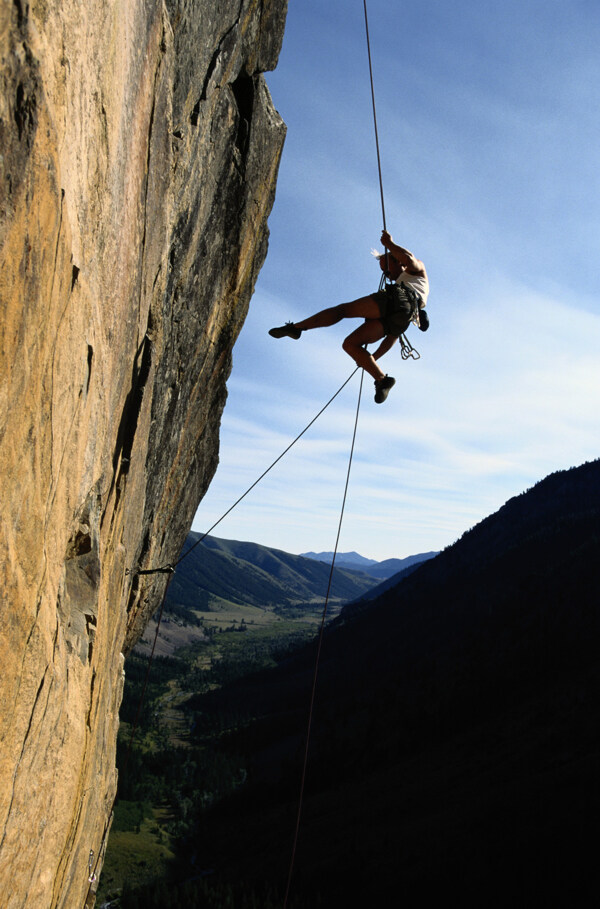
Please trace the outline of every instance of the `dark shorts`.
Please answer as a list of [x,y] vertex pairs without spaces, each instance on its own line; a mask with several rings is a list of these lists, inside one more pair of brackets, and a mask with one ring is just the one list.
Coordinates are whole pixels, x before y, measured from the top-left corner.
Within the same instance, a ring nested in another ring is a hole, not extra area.
[[410,323],[414,304],[411,300],[411,295],[403,286],[395,284],[387,284],[384,289],[371,295],[378,305],[380,312],[380,318],[386,335],[398,337],[406,331]]

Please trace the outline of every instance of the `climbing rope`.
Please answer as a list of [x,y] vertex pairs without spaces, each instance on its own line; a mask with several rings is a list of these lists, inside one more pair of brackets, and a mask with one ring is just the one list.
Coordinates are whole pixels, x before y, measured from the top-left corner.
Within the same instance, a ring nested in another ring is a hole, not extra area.
[[[329,577],[329,582],[323,611],[318,639],[308,717],[303,764],[294,836],[283,909],[287,909],[288,901],[295,863],[303,804],[315,699],[319,666],[330,592],[346,501],[356,436],[364,375],[363,371],[361,381],[345,488],[336,541]],[[383,226],[386,231],[385,206],[375,96],[368,20],[367,3],[363,0],[373,115]],[[419,358],[419,354],[405,337],[400,337],[402,359],[410,357]],[[380,291],[385,284],[386,278],[384,273],[380,286]]]
[[[329,601],[348,490],[357,431],[364,375],[361,370],[361,379],[346,480],[334,552],[330,569],[328,585],[319,630],[307,724],[303,765],[294,837],[283,909],[287,909],[289,895],[294,869],[302,812],[319,666]],[[169,574],[159,609],[155,633],[147,668],[142,693],[133,726],[122,772],[123,776],[128,763],[146,692],[169,586],[176,567],[224,520],[262,480],[290,450],[316,421],[345,387],[360,367],[357,367],[318,413],[261,475],[254,482],[189,549],[185,551],[175,563],[149,569],[137,569],[135,576]],[[383,225],[383,230],[387,229],[374,85],[368,18],[367,1],[363,1],[375,139]],[[96,870],[105,849],[111,818],[117,798],[116,794],[103,834],[99,851],[94,864],[94,851],[90,850],[88,865],[89,885],[84,906],[88,905],[91,889],[96,880]],[[402,335],[400,339],[402,359],[413,357],[417,360],[420,355]]]
[[[381,202],[383,225],[383,229],[386,230],[386,220],[380,148],[378,132],[373,73],[369,31],[367,4],[366,0],[363,0],[367,49],[372,103],[374,129],[376,148]],[[401,348],[401,355],[403,360],[411,359],[420,359],[420,353],[413,347],[404,334],[399,337]],[[381,291],[386,281],[386,276],[383,274],[380,286]],[[386,259],[386,272],[387,270],[387,249],[385,253]]]
[[147,575],[157,573],[173,573],[176,567],[191,554],[191,553],[246,497],[279,462],[313,425],[351,380],[360,367],[356,368],[328,401],[306,426],[271,464],[252,484],[221,516],[188,550],[184,552],[176,562],[159,568],[135,571],[136,575]]
[[383,224],[383,229],[386,230],[386,221],[384,197],[382,174],[381,160],[377,121],[373,73],[368,21],[367,2],[363,0],[365,22],[366,38],[368,57],[370,80],[374,127],[377,157],[380,192]]
[[328,584],[321,620],[318,638],[307,724],[304,755],[295,829],[283,909],[287,909],[288,900],[295,863],[303,804],[307,769],[318,674],[322,645],[335,564],[342,526],[349,484],[350,475],[356,438],[364,377],[364,369],[361,373],[361,378],[347,473],[334,551],[330,569]]

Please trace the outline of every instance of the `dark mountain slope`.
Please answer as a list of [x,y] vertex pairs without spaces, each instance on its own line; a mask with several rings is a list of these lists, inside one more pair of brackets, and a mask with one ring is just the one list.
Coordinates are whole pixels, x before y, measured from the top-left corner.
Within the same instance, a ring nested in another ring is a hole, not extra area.
[[386,580],[392,578],[392,576],[404,571],[436,556],[438,553],[434,551],[416,554],[402,559],[388,559],[369,567],[367,570],[370,575],[381,580]]
[[[322,655],[301,837],[298,850],[296,887],[323,894],[327,906],[381,905],[394,894],[416,906],[428,906],[439,890],[466,906],[528,905],[534,898],[550,906],[588,906],[588,889],[595,886],[596,819],[600,805],[600,691],[598,594],[600,522],[600,461],[553,475],[510,502],[435,559],[423,565],[365,611],[346,610],[326,634]],[[301,749],[314,653],[305,652],[270,675],[266,673],[213,697],[261,717],[230,745],[251,753],[254,783],[212,820],[210,843],[204,844],[218,866],[240,876],[265,875],[264,854],[275,874],[285,876],[297,793]]]
[[398,585],[417,569],[422,563],[435,557],[438,553],[432,552],[401,560],[388,560],[380,565],[385,566],[390,562],[394,562],[399,561],[409,563],[403,569],[394,571],[389,577],[386,568],[379,575],[374,572],[369,572],[372,577],[383,577],[386,579],[379,583],[365,594],[357,601],[352,602],[345,607],[346,617],[369,605],[372,601],[380,598],[385,592]]

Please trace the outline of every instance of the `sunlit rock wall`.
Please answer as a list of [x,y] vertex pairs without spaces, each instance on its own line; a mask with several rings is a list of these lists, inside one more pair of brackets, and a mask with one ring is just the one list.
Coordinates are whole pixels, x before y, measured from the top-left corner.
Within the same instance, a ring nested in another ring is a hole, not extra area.
[[285,20],[286,0],[32,0],[0,0],[0,898],[1,909],[92,906],[94,886],[88,883],[90,854],[99,873],[103,840],[115,791],[115,746],[123,678],[123,656],[161,600],[167,575],[137,575],[135,571],[175,561],[197,506],[217,466],[219,429],[231,356],[267,246],[266,220],[271,209],[285,128],[273,107],[262,73],[276,66]]

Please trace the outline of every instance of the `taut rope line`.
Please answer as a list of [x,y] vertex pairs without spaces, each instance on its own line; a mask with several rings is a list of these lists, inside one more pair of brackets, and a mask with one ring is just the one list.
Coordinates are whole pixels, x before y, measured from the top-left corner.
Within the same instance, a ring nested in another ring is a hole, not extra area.
[[135,574],[144,575],[159,573],[172,573],[177,566],[221,523],[262,480],[291,449],[317,420],[351,380],[360,367],[355,369],[335,393],[307,425],[271,464],[252,484],[221,516],[175,563],[154,569],[138,570]]
[[313,716],[316,692],[318,672],[328,606],[332,583],[335,563],[341,532],[346,502],[357,431],[364,376],[364,369],[361,373],[361,378],[346,480],[333,557],[332,559],[326,596],[323,610],[318,638],[307,725],[304,756],[295,829],[283,909],[287,909],[288,900],[294,868],[302,812]]
[[366,0],[363,0],[365,22],[366,38],[369,67],[373,117],[376,147],[382,211],[383,229],[386,230],[386,221],[384,197],[380,150],[378,132],[375,98],[373,74],[368,21],[367,4]]

